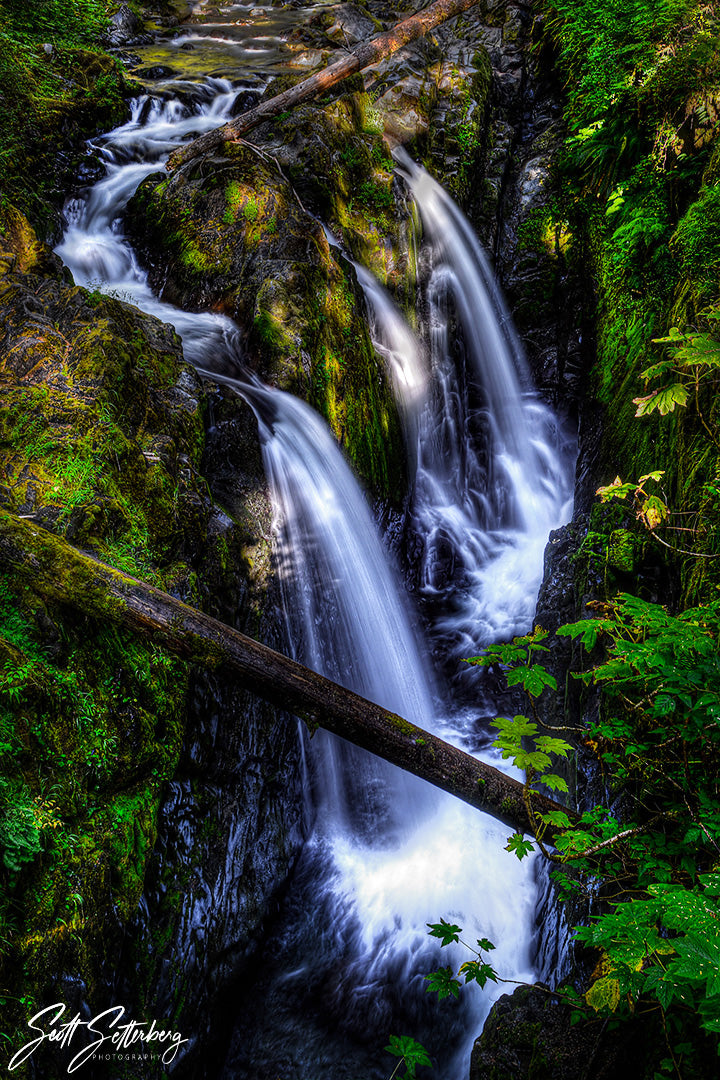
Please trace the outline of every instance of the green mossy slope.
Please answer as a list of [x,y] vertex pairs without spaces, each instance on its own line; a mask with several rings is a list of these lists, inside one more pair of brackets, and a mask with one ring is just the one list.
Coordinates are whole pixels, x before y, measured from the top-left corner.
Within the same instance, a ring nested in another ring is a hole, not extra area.
[[105,0],[77,0],[73,5],[56,0],[41,0],[34,4],[17,3],[13,0],[0,0],[0,104],[3,120],[0,136],[0,197],[17,205],[45,233],[52,228],[54,214],[71,182],[84,139],[119,122],[125,114],[125,84],[119,63],[96,45],[109,20]]
[[561,171],[565,218],[572,231],[583,236],[597,293],[597,361],[592,375],[595,397],[606,408],[597,478],[607,484],[618,472],[624,480],[635,480],[654,469],[663,469],[662,493],[674,513],[658,535],[673,547],[694,553],[688,557],[665,550],[668,565],[679,575],[685,604],[712,596],[717,575],[712,561],[702,557],[719,552],[714,482],[718,468],[718,446],[709,432],[716,431],[716,379],[711,371],[696,396],[664,417],[651,405],[646,416],[636,417],[636,398],[653,395],[674,379],[641,375],[669,354],[654,340],[666,336],[672,327],[691,332],[710,330],[720,293],[717,118],[720,107],[720,33],[714,7],[685,0],[602,4],[548,0],[543,4],[545,36],[556,51],[568,95],[566,118],[569,130]]
[[[0,581],[0,923],[3,1031],[11,1031],[65,972],[80,972],[92,997],[100,971],[112,971],[120,928],[136,909],[156,834],[156,819],[164,784],[174,771],[184,732],[187,667],[146,642],[63,610],[4,577]],[[68,285],[53,257],[16,211],[7,211],[0,225],[0,308],[3,328],[0,349],[0,501],[5,508],[62,534],[77,545],[188,600],[198,600],[192,563],[202,550],[211,505],[198,470],[205,438],[198,379],[182,362],[179,341],[170,329],[121,302]]]

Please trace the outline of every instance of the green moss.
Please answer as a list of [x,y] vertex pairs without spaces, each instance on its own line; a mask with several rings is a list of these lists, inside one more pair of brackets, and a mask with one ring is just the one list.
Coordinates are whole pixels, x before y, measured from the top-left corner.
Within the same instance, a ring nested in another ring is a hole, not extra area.
[[[0,581],[0,654],[13,657],[3,668],[0,685],[0,856],[13,875],[0,900],[0,954],[14,958],[13,981],[5,985],[16,998],[39,995],[54,969],[77,966],[90,980],[105,949],[114,947],[109,927],[115,924],[116,914],[129,919],[137,905],[151,848],[163,782],[172,775],[181,747],[186,667],[162,652],[104,624],[63,616],[63,636],[50,657],[47,650],[48,608],[27,589],[19,591],[4,577]],[[133,789],[126,788],[127,777],[133,777]]]
[[414,725],[400,717],[391,713],[385,713],[383,719],[388,725],[398,730],[404,735],[408,736],[418,743],[418,735],[420,730]]
[[633,571],[635,564],[635,549],[637,542],[636,537],[626,529],[617,529],[612,531],[608,539],[607,552],[607,562],[613,569],[628,573]]
[[[60,203],[70,177],[58,173],[56,158],[59,147],[77,139],[77,153],[81,150],[83,136],[110,126],[125,114],[124,94],[125,84],[119,63],[92,45],[107,25],[106,5],[100,0],[83,0],[71,6],[57,0],[46,0],[32,9],[9,0],[2,0],[0,7],[0,95],[3,101],[3,124],[0,133],[0,192],[29,214],[35,222],[47,227],[50,217],[48,203]],[[77,134],[69,138],[70,128]]]
[[330,278],[305,342],[314,355],[313,375],[310,391],[310,401],[327,420],[338,440],[346,449],[362,477],[369,481],[375,491],[396,499],[400,493],[401,477],[396,463],[403,461],[396,413],[387,381],[377,379],[374,351],[368,337],[366,326],[344,273],[336,273]]
[[567,256],[572,245],[573,236],[569,221],[560,208],[551,204],[546,204],[530,212],[518,229],[518,247],[557,259]]
[[211,268],[212,264],[211,257],[207,253],[203,252],[190,240],[186,239],[182,245],[181,258],[184,265],[195,274],[201,276]]
[[720,186],[710,186],[702,189],[696,202],[692,204],[679,222],[670,243],[671,252],[678,261],[680,271],[691,285],[694,303],[699,307],[720,295]]
[[[225,193],[227,207],[223,216],[223,220],[226,224],[230,224],[235,221],[240,206],[242,201],[242,188],[238,181],[234,180],[228,184]],[[159,188],[157,193],[161,194],[164,188]]]
[[257,221],[259,212],[258,205],[255,199],[252,198],[247,201],[243,207],[243,211],[246,221],[253,223]]
[[[71,566],[53,531],[135,575],[197,601],[197,580],[183,545],[205,541],[208,499],[198,471],[204,444],[204,418],[189,394],[177,395],[178,380],[193,378],[178,359],[179,344],[172,332],[125,304],[37,275],[7,273],[0,279],[6,346],[0,366],[3,410],[0,414],[0,479],[3,508],[45,524],[27,528],[23,544],[38,568],[28,585],[0,577],[0,867],[6,867],[0,906],[0,962],[4,964],[6,999],[5,1031],[23,1024],[28,1003],[43,998],[54,972],[80,972],[92,996],[95,978],[117,947],[116,928],[135,910],[155,836],[156,819],[164,784],[172,777],[183,740],[188,667],[153,644],[113,627],[112,618],[125,601],[107,595],[93,561]],[[30,267],[43,256],[29,227],[11,214],[2,240],[19,269]],[[72,592],[85,598],[85,615],[52,602],[53,589],[73,576]],[[3,529],[16,519],[3,515]]]

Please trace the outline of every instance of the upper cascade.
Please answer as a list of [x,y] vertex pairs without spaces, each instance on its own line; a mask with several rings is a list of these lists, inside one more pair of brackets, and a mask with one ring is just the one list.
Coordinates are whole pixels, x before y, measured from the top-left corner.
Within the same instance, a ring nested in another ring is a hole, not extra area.
[[[122,216],[130,199],[143,179],[159,169],[170,152],[188,135],[199,135],[218,126],[229,119],[238,91],[225,79],[209,78],[200,84],[192,84],[192,103],[173,96],[159,98],[144,94],[132,100],[130,120],[106,135],[95,139],[91,144],[104,165],[105,175],[79,198],[70,199],[65,207],[66,231],[55,251],[70,269],[76,282],[92,289],[97,288],[135,304],[146,312],[174,326],[182,338],[186,359],[202,366],[210,352],[218,365],[221,357],[234,356],[237,351],[237,329],[229,318],[211,312],[189,313],[156,297],[148,283],[148,279],[123,231]],[[186,84],[175,84],[178,90]]]

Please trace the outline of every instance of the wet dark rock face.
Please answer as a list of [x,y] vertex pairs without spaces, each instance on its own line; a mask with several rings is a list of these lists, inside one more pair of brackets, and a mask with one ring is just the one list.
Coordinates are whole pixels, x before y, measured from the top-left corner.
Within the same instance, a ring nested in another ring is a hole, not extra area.
[[483,165],[483,178],[469,207],[477,228],[494,261],[496,272],[527,353],[536,387],[554,407],[576,421],[582,375],[589,370],[593,357],[592,302],[581,239],[574,237],[556,207],[557,194],[556,161],[564,139],[561,89],[552,81],[552,59],[531,49],[541,34],[540,24],[528,8],[507,6],[498,41],[488,49],[493,66],[493,104]]
[[[170,1016],[190,1040],[173,1074],[182,1077],[215,1076],[222,1060],[227,1023],[232,1017],[233,985],[242,978],[262,938],[262,926],[272,916],[302,842],[304,828],[298,722],[241,689],[234,680],[196,670],[191,680],[187,701],[187,726],[183,750],[160,814],[157,843],[148,868],[144,895],[138,918],[126,937],[125,984],[115,992],[137,1002],[137,1010]],[[204,611],[275,648],[287,647],[278,630],[282,623],[270,550],[271,510],[258,443],[256,422],[250,408],[230,391],[205,382],[207,433],[202,469],[217,506],[208,526],[206,555],[198,575]]]
[[621,1035],[607,1032],[608,1022],[600,1019],[571,1025],[571,1009],[545,988],[523,988],[503,997],[496,1003],[474,1048],[470,1068],[470,1080],[576,1080],[616,1080],[621,1077],[643,1076],[651,1048],[661,1032],[640,1021],[623,1026]]
[[[304,828],[298,721],[269,706],[220,675],[196,672],[188,697],[188,724],[183,752],[161,811],[158,841],[148,869],[143,905],[128,939],[126,994],[138,1001],[138,986],[143,986],[138,1008],[173,1016],[176,1025],[190,1040],[172,1075],[191,1078],[216,1077],[224,1055],[224,1038],[233,1016],[234,986],[243,978],[262,939],[263,925],[272,917],[302,841]],[[256,424],[249,407],[231,392],[207,384],[209,429],[202,470],[221,507],[208,528],[208,547],[223,555],[209,561],[203,575],[205,610],[241,631],[279,649],[286,645],[277,632],[281,621],[269,548],[271,512],[256,435]]]
[[130,45],[143,44],[152,40],[152,35],[146,35],[144,22],[128,5],[123,3],[111,17],[110,25],[106,34],[106,40],[108,45],[115,48]]

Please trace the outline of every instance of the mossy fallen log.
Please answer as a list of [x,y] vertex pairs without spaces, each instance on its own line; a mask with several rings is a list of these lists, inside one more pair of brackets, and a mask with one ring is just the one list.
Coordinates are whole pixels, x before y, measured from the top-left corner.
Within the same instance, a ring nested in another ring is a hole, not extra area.
[[[271,702],[303,719],[313,730],[317,725],[458,797],[519,832],[535,834],[535,824],[528,815],[522,784],[417,726],[150,585],[96,560],[45,529],[0,509],[0,566],[42,597],[72,607],[93,618],[111,621],[147,636],[182,657],[202,666],[234,673],[241,683]],[[541,794],[532,795],[535,814],[567,809]],[[543,837],[552,843],[552,828]]]
[[384,59],[441,23],[464,12],[475,4],[478,0],[437,0],[424,10],[398,23],[389,30],[355,46],[346,56],[283,92],[262,102],[218,129],[208,132],[174,151],[167,160],[167,170],[173,170],[201,154],[208,152],[223,143],[239,138],[261,123],[285,112],[304,101],[327,91],[348,77]]

